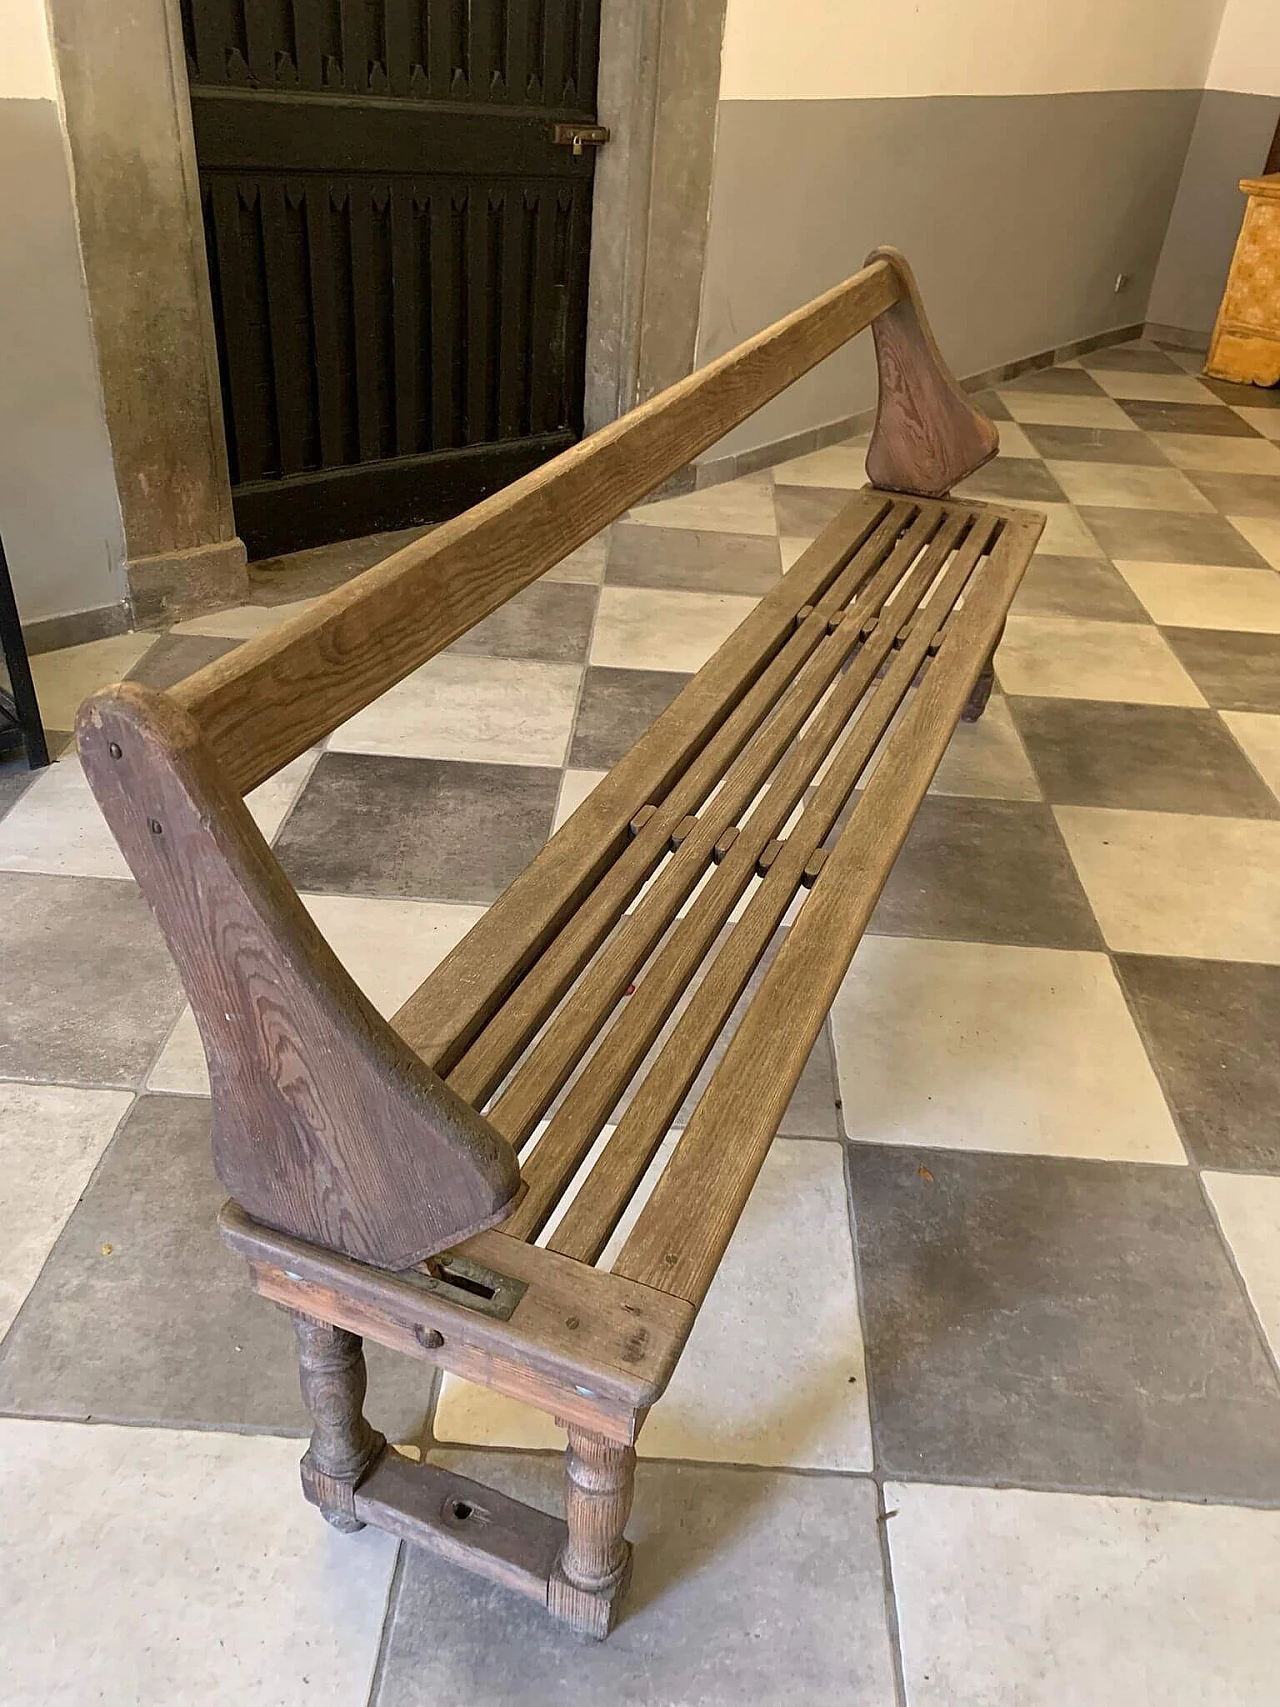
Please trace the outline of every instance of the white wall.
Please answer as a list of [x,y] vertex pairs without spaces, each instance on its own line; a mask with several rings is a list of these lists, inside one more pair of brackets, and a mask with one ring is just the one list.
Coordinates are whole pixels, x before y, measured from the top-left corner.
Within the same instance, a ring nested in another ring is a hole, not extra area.
[[56,97],[56,86],[43,0],[0,0],[0,39],[3,43],[3,51],[0,55],[0,97],[52,99]]
[[1210,67],[1207,86],[1211,89],[1258,95],[1280,96],[1280,0],[1228,0],[1222,21],[1221,31]]
[[[963,94],[1014,94],[1203,87],[1222,16],[1225,0],[888,0],[728,0],[721,99],[815,99]],[[1267,14],[1272,40],[1280,30],[1280,0],[1230,0],[1241,13]]]

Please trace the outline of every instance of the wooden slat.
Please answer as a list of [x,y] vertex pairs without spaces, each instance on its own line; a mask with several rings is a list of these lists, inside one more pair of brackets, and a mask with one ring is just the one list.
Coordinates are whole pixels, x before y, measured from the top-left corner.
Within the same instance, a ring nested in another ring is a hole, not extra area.
[[555,330],[557,306],[554,271],[554,244],[557,201],[555,187],[544,183],[536,192],[532,268],[528,390],[530,413],[530,431],[536,434],[551,430],[559,424],[553,404],[552,377],[556,370]]
[[[852,663],[775,776],[712,877],[671,934],[581,1076],[576,1081],[521,1171],[528,1191],[503,1229],[513,1236],[531,1237],[541,1228],[751,882],[763,847],[785,824],[834,746],[891,650],[893,627],[887,625],[880,640],[869,643]],[[831,827],[923,658],[927,639],[914,654],[900,654],[853,734],[836,755],[813,803],[783,846],[784,854],[771,869],[770,896],[777,894],[804,843],[792,884],[777,914],[785,912],[807,858]],[[494,1127],[515,1139],[513,1120],[526,1118],[528,1097],[546,1088],[537,1081],[541,1058],[554,1055],[560,1015],[528,1057],[522,1068],[490,1114]],[[906,579],[897,608],[909,608],[922,596],[968,522],[964,511],[952,515]],[[979,544],[947,576],[952,600],[972,568]],[[831,655],[838,661],[853,645],[851,624],[846,636],[829,640]],[[578,1060],[587,1045],[568,1028],[570,1046],[579,1043]],[[921,522],[934,527],[939,517],[933,506]],[[577,990],[563,1012],[567,1019],[577,1004]],[[642,919],[642,906],[627,919],[628,927]]]
[[359,450],[361,460],[372,461],[381,457],[379,376],[381,359],[379,324],[382,306],[377,299],[374,277],[372,186],[358,178],[348,181],[353,322]]
[[344,375],[339,361],[340,337],[335,290],[333,228],[335,216],[334,198],[341,186],[323,179],[308,181],[306,200],[306,220],[313,343],[311,370],[316,375],[322,464],[332,467],[344,460],[343,389],[353,376]]
[[[528,294],[525,286],[524,200],[520,185],[508,182],[503,191],[501,284],[502,306],[499,364],[498,433],[500,438],[511,439],[521,435],[525,387],[525,352],[529,335],[527,319]],[[512,8],[512,15],[523,15],[518,8]]]
[[298,299],[291,287],[284,182],[277,177],[264,179],[260,197],[271,357],[271,373],[281,472],[288,474],[300,472],[305,465],[306,420],[304,390],[307,383],[306,364],[297,330],[289,321],[290,306]]
[[433,189],[430,198],[431,243],[430,288],[432,388],[432,448],[439,450],[453,446],[457,439],[455,420],[459,301],[459,266],[457,221],[453,192],[444,185]]
[[796,608],[817,599],[843,567],[854,540],[876,526],[888,501],[880,494],[859,493],[686,687],[536,857],[393,1018],[393,1025],[421,1056],[444,1074],[506,997],[513,984],[577,907],[620,851],[639,806],[662,800],[758,676],[760,660],[772,657],[793,633]]
[[[530,1038],[674,843],[690,809],[699,805],[718,781],[724,780],[703,834],[703,848],[760,787],[770,766],[796,732],[838,668],[838,661],[811,682],[770,727],[768,736],[742,766],[738,756],[823,638],[822,620],[814,620],[792,635],[735,707],[705,749],[685,771],[660,807],[649,803],[644,823],[633,818],[628,826],[634,836],[531,973],[451,1072],[451,1081],[465,1099],[478,1105],[486,1100]],[[865,518],[852,536],[859,548],[837,578],[836,587],[852,587],[869,574],[891,544],[909,505],[885,506],[889,518],[873,529],[862,505],[854,508]],[[622,989],[638,965],[654,931],[637,927],[629,935],[635,946],[624,952],[613,948],[609,988]],[[702,869],[700,851],[663,874],[670,913],[691,893]]]
[[242,793],[255,786],[488,614],[853,336],[895,300],[896,275],[888,263],[879,262],[549,463],[322,599],[315,605],[189,678],[174,693],[199,719],[206,738]]
[[[260,478],[272,461],[265,421],[265,377],[246,338],[232,338],[227,347],[227,380],[233,403],[232,415],[236,425],[236,448],[239,480],[244,481]],[[250,325],[247,261],[249,251],[240,234],[240,223],[250,210],[241,208],[241,182],[221,173],[212,177],[211,190],[215,219],[216,249],[215,255],[225,324],[245,327]],[[256,185],[244,184],[245,195],[256,196]]]
[[340,0],[342,53],[345,89],[351,93],[368,93],[368,42],[366,22],[366,0]]
[[488,186],[476,185],[469,194],[466,229],[466,301],[467,391],[465,439],[468,444],[484,443],[492,436],[489,425],[489,402],[491,393],[492,365],[497,353],[492,349],[492,306],[495,295],[491,273],[490,239],[493,217]]
[[866,926],[879,894],[994,640],[1044,522],[1042,517],[1018,513],[1009,520],[986,569],[976,580],[933,667],[929,669],[863,796],[858,810],[829,857],[631,1234],[613,1272],[699,1304],[706,1293],[798,1079]]
[[422,416],[423,356],[421,345],[420,303],[422,298],[418,230],[413,183],[396,180],[391,187],[392,257],[391,285],[394,360],[395,450],[401,456],[426,449],[419,438]]
[[[913,641],[898,652],[839,750],[798,823],[782,843],[766,877],[704,977],[549,1243],[551,1248],[584,1261],[594,1261],[605,1246],[633,1192],[778,928],[827,836],[839,818],[927,654],[928,645],[969,580],[999,521],[992,515],[970,531],[936,593],[922,609]],[[967,520],[961,511],[938,541],[943,549],[926,568],[926,574],[951,550]]]

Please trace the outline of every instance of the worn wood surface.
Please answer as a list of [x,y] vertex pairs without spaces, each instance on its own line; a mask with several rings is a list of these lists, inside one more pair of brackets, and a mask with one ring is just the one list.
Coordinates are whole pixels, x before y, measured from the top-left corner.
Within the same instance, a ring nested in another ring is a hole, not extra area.
[[[459,1246],[457,1252],[527,1286],[508,1321],[492,1317],[415,1286],[411,1279],[360,1264],[257,1224],[235,1204],[227,1204],[218,1221],[224,1243],[262,1270],[259,1287],[281,1302],[419,1355],[468,1379],[485,1380],[498,1363],[521,1367],[560,1389],[585,1390],[579,1397],[609,1402],[614,1411],[648,1407],[664,1389],[692,1325],[694,1312],[684,1303],[652,1289],[620,1284],[617,1278],[500,1233],[483,1233]],[[336,1299],[347,1299],[362,1311],[357,1324],[331,1313]],[[304,1287],[333,1294],[321,1307],[316,1293]]]
[[620,1445],[571,1426],[565,1462],[567,1537],[547,1585],[547,1610],[578,1632],[603,1641],[612,1628],[631,1574],[631,1549],[623,1535],[632,1504],[636,1458],[633,1447]]
[[501,1585],[545,1605],[552,1571],[569,1534],[566,1523],[448,1469],[431,1463],[418,1464],[387,1450],[361,1484],[354,1497],[355,1512],[361,1520]]
[[364,1527],[355,1510],[355,1488],[385,1447],[385,1438],[371,1427],[362,1413],[367,1381],[361,1338],[339,1327],[298,1312],[292,1314],[298,1348],[301,1394],[314,1426],[311,1441],[300,1467],[304,1494],[336,1529],[348,1534]]
[[127,683],[94,696],[81,710],[76,732],[83,766],[105,816],[161,926],[194,1011],[209,1063],[215,1168],[228,1191],[258,1221],[373,1263],[401,1268],[503,1218],[519,1190],[518,1163],[509,1145],[402,1042],[355,986],[324,940],[191,720],[163,694]]
[[709,1286],[801,1072],[902,843],[979,674],[1044,523],[1038,514],[1012,513],[985,569],[974,581],[839,840],[835,842],[795,922],[614,1265],[615,1273],[699,1303]]
[[867,264],[883,262],[893,267],[899,282],[898,300],[872,323],[879,378],[877,415],[866,459],[867,478],[876,487],[940,497],[999,452],[998,430],[970,401],[953,377],[935,343],[910,266],[899,250],[883,246],[872,251]]
[[893,303],[900,285],[890,264],[877,261],[834,289],[543,466],[331,593],[306,610],[189,677],[174,693],[199,721],[208,742],[235,786],[245,793],[461,635],[839,347]]

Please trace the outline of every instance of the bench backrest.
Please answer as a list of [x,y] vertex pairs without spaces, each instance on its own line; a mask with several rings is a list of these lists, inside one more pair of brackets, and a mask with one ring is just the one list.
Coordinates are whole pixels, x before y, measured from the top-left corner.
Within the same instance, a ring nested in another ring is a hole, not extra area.
[[854,277],[550,462],[164,694],[126,685],[86,701],[77,735],[89,781],[179,964],[210,1063],[215,1159],[222,1181],[249,1213],[277,1228],[385,1266],[404,1266],[506,1216],[520,1184],[510,1146],[413,1053],[367,1003],[325,944],[243,805],[241,797],[455,640],[870,324],[875,340],[881,390],[866,468],[875,486],[937,497],[997,452],[997,431],[967,400],[936,351],[908,265],[895,250],[877,250]]

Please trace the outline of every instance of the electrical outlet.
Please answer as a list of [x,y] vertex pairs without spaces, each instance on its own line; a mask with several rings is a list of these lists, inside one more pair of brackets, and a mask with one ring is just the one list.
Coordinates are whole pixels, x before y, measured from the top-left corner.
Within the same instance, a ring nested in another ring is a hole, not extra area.
[[1119,272],[1115,278],[1114,293],[1119,294],[1126,290],[1131,285],[1131,275],[1124,272]]

